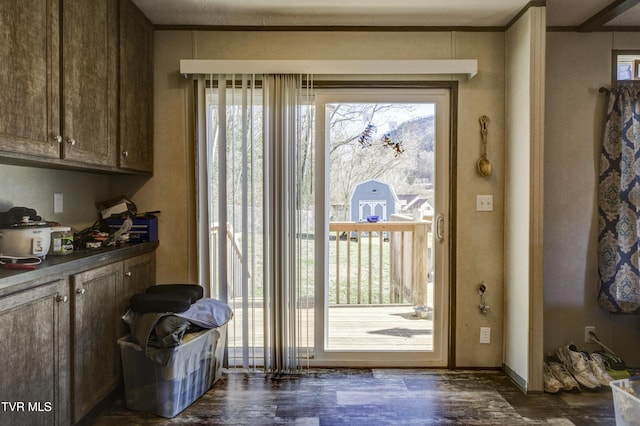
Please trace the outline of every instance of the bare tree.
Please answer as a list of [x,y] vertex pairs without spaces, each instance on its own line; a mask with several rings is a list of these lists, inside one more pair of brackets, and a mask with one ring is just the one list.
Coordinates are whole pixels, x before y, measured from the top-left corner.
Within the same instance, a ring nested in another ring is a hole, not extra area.
[[[433,174],[433,118],[421,117],[394,125],[389,120],[402,119],[403,108],[407,114],[412,110],[412,105],[386,104],[334,104],[329,106],[330,128],[330,198],[333,205],[347,205],[357,183],[371,179],[376,179],[389,183],[402,192],[412,189],[413,183],[431,179]],[[375,128],[385,126],[386,133],[374,134]],[[368,138],[372,139],[366,143],[361,143]]]

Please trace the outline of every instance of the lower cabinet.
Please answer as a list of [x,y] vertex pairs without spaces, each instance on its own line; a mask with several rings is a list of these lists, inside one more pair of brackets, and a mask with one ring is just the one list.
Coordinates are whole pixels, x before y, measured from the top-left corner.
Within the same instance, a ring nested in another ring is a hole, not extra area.
[[[121,315],[125,313],[129,307],[131,296],[138,293],[142,293],[149,287],[155,284],[155,253],[144,254],[124,261],[124,282],[120,300],[120,308]],[[120,321],[120,337],[129,333],[128,326],[122,321]]]
[[121,317],[127,311],[130,296],[143,290],[155,283],[155,253],[149,253],[70,276],[74,298],[72,306],[72,366],[73,388],[72,394],[73,422],[78,422],[115,389],[121,382],[120,352],[117,340],[125,335],[127,331]]
[[124,261],[124,286],[123,290],[127,297],[127,306],[128,304],[128,298],[132,295],[138,293],[142,293],[149,287],[156,284],[155,275],[156,262],[155,261],[155,253],[146,254],[131,258]]
[[78,269],[65,274],[59,274],[48,283],[34,282],[32,288],[0,297],[0,359],[3,369],[0,375],[0,425],[66,425],[81,422],[86,424],[87,415],[121,383],[120,349],[117,340],[129,332],[121,318],[128,308],[130,297],[155,283],[155,252],[149,252],[90,269]]
[[0,359],[2,363],[3,372],[0,376],[0,396],[3,406],[0,410],[0,425],[40,425],[69,424],[69,321],[70,315],[69,288],[66,280],[58,280],[32,289],[0,298]]
[[119,380],[118,361],[119,357],[117,343],[120,327],[119,320],[122,313],[120,311],[119,296],[122,292],[123,274],[123,263],[115,263],[73,275],[71,279],[73,293],[72,316],[72,327],[73,405],[73,423],[78,422],[95,406],[117,387]]

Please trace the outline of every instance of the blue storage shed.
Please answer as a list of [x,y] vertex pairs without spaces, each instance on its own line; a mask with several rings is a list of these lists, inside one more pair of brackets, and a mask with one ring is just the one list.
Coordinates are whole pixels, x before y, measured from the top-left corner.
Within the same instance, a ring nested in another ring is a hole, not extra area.
[[351,220],[357,222],[366,221],[367,216],[376,215],[380,217],[380,220],[388,220],[391,215],[395,212],[399,201],[397,196],[391,185],[374,179],[358,183],[355,188],[351,197],[350,208],[350,214]]

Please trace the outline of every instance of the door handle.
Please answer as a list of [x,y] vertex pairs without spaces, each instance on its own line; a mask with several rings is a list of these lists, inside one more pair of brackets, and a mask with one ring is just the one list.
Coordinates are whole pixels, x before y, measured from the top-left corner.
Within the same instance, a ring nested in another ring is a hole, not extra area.
[[437,240],[441,243],[444,241],[444,217],[442,214],[438,214],[436,218],[435,229],[435,235]]

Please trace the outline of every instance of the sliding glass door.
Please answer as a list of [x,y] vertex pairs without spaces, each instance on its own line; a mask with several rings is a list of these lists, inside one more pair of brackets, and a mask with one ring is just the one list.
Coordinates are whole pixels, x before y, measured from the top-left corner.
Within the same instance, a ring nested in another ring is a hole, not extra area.
[[287,83],[267,76],[210,76],[198,80],[199,106],[198,158],[199,174],[200,247],[207,257],[201,257],[203,282],[210,282],[210,295],[229,302],[235,313],[228,330],[228,360],[230,367],[286,371],[306,366],[446,366],[448,349],[448,248],[450,125],[450,93],[448,89],[317,89],[312,93],[304,79]]
[[405,91],[364,89],[316,91],[317,188],[316,193],[316,272],[314,365],[447,366],[448,312],[447,234],[449,167],[449,91],[442,89]]

